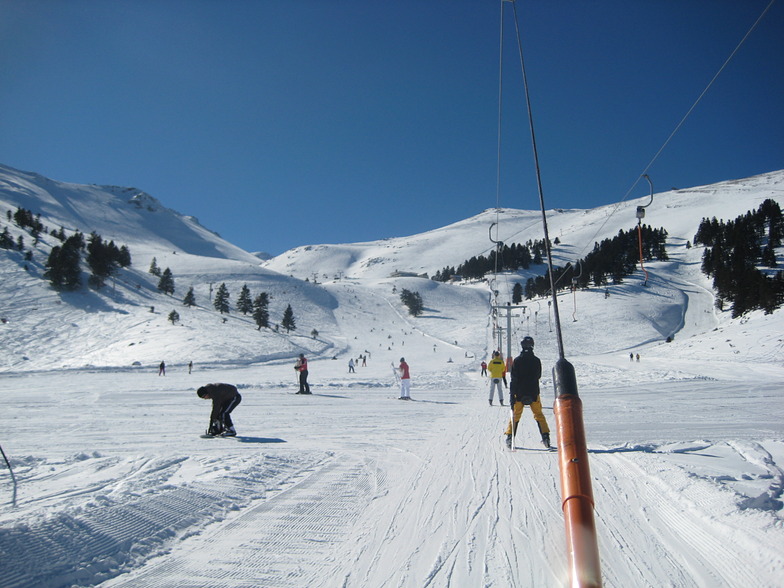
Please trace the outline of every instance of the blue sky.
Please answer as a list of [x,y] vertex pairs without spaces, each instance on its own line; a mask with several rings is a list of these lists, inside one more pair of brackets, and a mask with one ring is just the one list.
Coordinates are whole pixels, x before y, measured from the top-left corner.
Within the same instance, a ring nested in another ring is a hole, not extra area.
[[[364,241],[413,234],[458,221],[497,205],[535,210],[538,200],[510,3],[504,3],[505,29],[500,192],[497,187],[500,2],[496,0],[112,0],[0,0],[0,163],[64,181],[138,187],[247,250],[277,254],[297,245]],[[766,6],[770,0],[517,0],[547,208],[587,208],[620,201]],[[775,4],[648,172],[657,191],[734,179],[784,168],[784,1]],[[646,196],[648,185],[638,184],[629,196]]]

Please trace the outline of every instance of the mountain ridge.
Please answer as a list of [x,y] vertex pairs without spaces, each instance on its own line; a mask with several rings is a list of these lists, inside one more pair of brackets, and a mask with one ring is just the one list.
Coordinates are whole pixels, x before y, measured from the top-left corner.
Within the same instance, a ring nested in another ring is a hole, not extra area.
[[[434,348],[451,348],[456,356],[486,354],[491,291],[497,291],[501,300],[510,299],[512,286],[546,270],[543,265],[468,285],[441,284],[410,275],[431,273],[492,249],[491,224],[494,238],[509,243],[541,238],[541,213],[515,209],[488,209],[472,217],[421,234],[362,243],[302,246],[265,261],[229,243],[191,218],[167,208],[151,196],[133,188],[69,185],[0,165],[0,205],[10,213],[15,205],[27,208],[52,230],[64,221],[129,246],[134,265],[121,271],[100,291],[55,292],[43,278],[48,251],[60,242],[46,233],[30,251],[31,261],[20,251],[6,251],[0,258],[4,280],[0,295],[5,320],[0,341],[0,371],[112,366],[155,365],[165,357],[169,362],[223,365],[278,361],[302,352],[325,359],[374,348],[385,351],[387,336],[376,332],[362,345],[346,335],[356,327],[350,323],[363,316],[370,334],[375,313],[388,308],[402,331],[416,330],[433,340]],[[714,310],[710,281],[699,272],[700,249],[687,247],[703,217],[731,218],[757,207],[766,198],[781,198],[784,170],[743,179],[656,194],[644,222],[667,229],[671,261],[650,264],[652,282],[645,288],[639,274],[612,288],[559,294],[569,348],[581,353],[618,352],[652,346],[670,337],[688,353],[684,338],[707,335],[732,321]],[[549,212],[550,236],[560,242],[554,249],[554,263],[561,266],[579,259],[595,242],[636,225],[636,207],[649,202],[647,196],[594,209],[554,209]],[[270,295],[270,321],[274,326],[290,303],[297,319],[296,332],[257,328],[250,317],[233,311],[224,316],[211,308],[212,291],[223,282],[230,289],[232,309],[242,285]],[[519,328],[535,331],[544,342],[552,337],[539,326],[550,302],[533,299]],[[399,298],[401,288],[422,291],[426,312],[416,320],[408,318]],[[177,286],[171,297],[157,291],[157,278],[146,271],[153,257],[160,269],[171,268]],[[637,326],[618,335],[601,327],[603,321],[628,321]],[[764,349],[750,354],[775,361],[775,335]],[[198,305],[190,309],[181,304],[187,288],[194,287]],[[14,237],[30,242],[29,234],[2,218]],[[173,309],[181,316],[176,326],[166,319]],[[753,320],[773,324],[757,312]],[[612,305],[603,302],[612,293]]]

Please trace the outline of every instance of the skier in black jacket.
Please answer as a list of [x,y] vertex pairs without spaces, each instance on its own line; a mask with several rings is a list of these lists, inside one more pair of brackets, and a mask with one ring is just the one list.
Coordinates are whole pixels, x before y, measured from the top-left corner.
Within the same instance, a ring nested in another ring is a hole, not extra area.
[[526,335],[521,342],[522,351],[514,361],[511,371],[510,391],[511,403],[513,407],[513,426],[511,421],[506,430],[506,444],[511,449],[514,437],[525,405],[530,405],[532,411],[539,428],[543,445],[550,449],[550,431],[542,409],[539,386],[542,371],[540,359],[533,353],[534,341],[532,337]]
[[206,434],[210,436],[236,436],[236,432],[230,414],[241,401],[241,396],[235,386],[224,383],[213,383],[198,388],[197,394],[201,399],[212,399],[212,409],[210,417],[210,424]]

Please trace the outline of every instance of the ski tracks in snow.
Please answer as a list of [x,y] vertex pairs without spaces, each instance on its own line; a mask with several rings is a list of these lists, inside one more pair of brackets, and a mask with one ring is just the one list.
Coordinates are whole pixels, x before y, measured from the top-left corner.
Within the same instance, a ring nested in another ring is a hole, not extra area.
[[330,570],[336,565],[333,553],[336,546],[345,541],[354,521],[374,497],[378,487],[377,471],[371,461],[340,454],[321,464],[302,479],[282,492],[247,508],[235,516],[174,548],[160,563],[154,561],[138,571],[105,584],[109,586],[137,586],[160,587],[209,586],[217,588],[272,586],[281,587],[317,586],[325,578],[331,577]]
[[[549,452],[507,452],[497,443],[507,416],[506,410],[469,403],[457,418],[438,424],[444,429],[416,451],[417,461],[409,460],[408,474],[401,478],[387,475],[394,483],[388,494],[373,502],[358,524],[357,538],[340,559],[345,561],[342,584],[346,587],[441,586],[508,586],[559,585],[563,579],[566,564],[561,549],[555,549],[562,542],[563,528],[560,501],[555,487],[558,477],[556,455]],[[526,438],[526,446],[534,443]]]
[[[630,451],[625,448],[618,451],[609,450],[593,456],[591,461],[600,549],[606,586],[656,585],[662,577],[669,578],[672,586],[747,586],[770,587],[780,586],[781,572],[784,562],[779,546],[769,545],[759,530],[761,513],[747,513],[752,522],[736,515],[738,495],[726,487],[716,492],[716,486],[722,481],[710,476],[697,476],[685,469],[681,470],[661,461],[674,461],[666,451],[659,452],[644,448],[640,451]],[[647,529],[646,533],[629,534],[629,529]],[[700,447],[713,453],[717,446]]]

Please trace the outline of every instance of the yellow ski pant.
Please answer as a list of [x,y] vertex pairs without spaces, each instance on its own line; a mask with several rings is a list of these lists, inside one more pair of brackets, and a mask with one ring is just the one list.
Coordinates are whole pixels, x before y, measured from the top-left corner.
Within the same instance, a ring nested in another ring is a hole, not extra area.
[[[540,397],[530,405],[532,411],[539,428],[540,434],[544,434],[550,432],[546,419],[542,411],[542,406]],[[521,402],[515,402],[513,411],[514,431],[516,433],[518,423],[522,415],[523,411],[525,405]],[[504,434],[511,435],[512,433],[512,424],[510,421]]]

